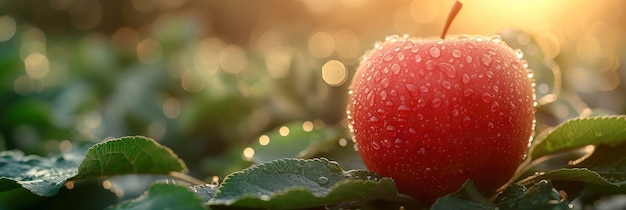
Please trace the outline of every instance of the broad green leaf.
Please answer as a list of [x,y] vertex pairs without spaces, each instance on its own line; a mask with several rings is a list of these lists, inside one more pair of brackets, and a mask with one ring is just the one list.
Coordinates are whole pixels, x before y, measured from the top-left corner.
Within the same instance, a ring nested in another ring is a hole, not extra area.
[[335,162],[324,159],[281,159],[262,164],[230,175],[226,177],[215,195],[209,202],[210,205],[221,205],[277,209],[283,209],[306,208],[336,204],[341,202],[362,201],[395,197],[397,193],[396,187],[391,179],[381,177],[373,173],[361,170],[343,171],[339,165]]
[[574,165],[575,168],[565,168],[538,174],[521,181],[525,183],[543,179],[559,180],[581,182],[596,185],[608,187],[607,190],[614,190],[618,189],[626,192],[626,156],[622,155],[626,148],[626,144],[625,144],[614,147],[603,145],[599,145],[591,156],[581,162]]
[[251,160],[257,163],[261,163],[282,158],[307,157],[315,153],[323,152],[332,148],[326,144],[336,144],[336,142],[339,138],[339,133],[337,129],[332,127],[321,129],[314,129],[312,122],[292,122],[292,123],[279,127],[260,137],[259,139],[252,147],[255,152]]
[[527,189],[525,187],[517,185],[513,185],[508,188],[501,194],[498,197],[494,203],[499,209],[516,209],[523,210],[546,209],[552,209],[556,210],[561,209],[569,209],[568,204],[550,184],[548,181],[543,180],[533,185]]
[[127,174],[168,174],[173,171],[182,172],[187,170],[185,164],[168,148],[160,145],[153,140],[145,137],[133,136],[135,137],[123,137],[91,146],[86,152],[83,150],[70,152],[57,155],[51,157],[27,156],[20,152],[14,151],[6,151],[0,152],[0,192],[11,190],[22,187],[39,196],[54,196],[67,180],[77,180],[94,177]]
[[616,145],[626,142],[626,115],[620,115],[618,116],[592,117],[588,118],[578,118],[570,120],[551,130],[537,136],[537,143],[531,151],[531,157],[534,161],[538,158],[555,152],[582,147],[588,145],[597,145],[601,144]]
[[151,186],[144,194],[136,199],[111,206],[107,209],[118,210],[163,209],[187,209],[191,210],[196,209],[200,210],[204,209],[203,202],[198,196],[187,187],[173,184],[156,183]]
[[494,207],[491,203],[486,200],[471,181],[467,180],[464,184],[458,191],[452,194],[439,198],[431,207],[432,210],[439,210],[456,209],[461,210],[465,209],[469,210],[486,209],[493,209]]
[[84,159],[78,168],[78,175],[73,178],[74,179],[89,177],[105,176],[123,174],[167,174],[174,171],[179,172],[186,172],[187,168],[182,160],[168,148],[161,145],[149,138],[138,136],[128,136],[93,145],[87,152]]
[[192,191],[194,191],[201,199],[202,197],[203,202],[207,202],[212,198],[214,197],[218,189],[219,185],[213,184],[206,184],[202,185],[198,185],[191,187]]
[[77,174],[77,168],[83,156],[74,153],[62,154],[46,158],[37,156],[26,156],[22,153],[17,151],[4,151],[0,153],[0,192],[11,190],[22,187],[40,196],[52,196],[56,194],[60,188],[64,185],[66,180]]

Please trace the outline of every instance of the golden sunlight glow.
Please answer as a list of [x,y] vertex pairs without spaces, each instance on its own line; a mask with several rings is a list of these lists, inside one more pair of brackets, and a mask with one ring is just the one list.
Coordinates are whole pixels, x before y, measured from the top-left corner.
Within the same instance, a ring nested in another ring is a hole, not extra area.
[[271,49],[265,54],[266,64],[266,68],[270,75],[275,78],[284,78],[288,74],[291,63],[292,55],[285,49],[280,47],[276,47]]
[[344,64],[337,60],[331,60],[327,62],[322,66],[322,78],[328,85],[333,86],[340,86],[346,82],[347,80],[347,75],[348,73]]
[[309,52],[315,57],[320,59],[328,57],[332,54],[335,49],[335,42],[333,38],[329,33],[323,32],[317,32],[310,37],[308,41]]
[[253,157],[255,152],[253,148],[249,147],[248,147],[243,150],[243,156],[244,160],[251,160]]
[[42,79],[48,75],[49,71],[49,62],[46,56],[42,54],[38,53],[33,53],[29,55],[28,55],[24,61],[26,73],[32,78],[35,79]]
[[0,17],[0,42],[2,42],[10,40],[14,35],[16,31],[16,24],[15,20],[11,17],[6,15]]
[[261,135],[258,139],[258,141],[261,146],[265,146],[269,144],[270,143],[270,139],[269,136],[265,135]]
[[279,130],[279,134],[284,137],[285,136],[289,135],[290,131],[290,129],[286,126],[282,126]]
[[137,45],[137,56],[140,62],[144,63],[145,64],[153,64],[161,60],[163,54],[163,50],[159,42],[153,39],[146,39],[142,41]]
[[308,132],[312,131],[314,127],[313,122],[309,121],[305,121],[302,125],[302,127],[305,132]]
[[231,45],[222,49],[219,54],[219,59],[221,67],[223,68],[225,72],[233,74],[237,74],[245,69],[247,64],[247,59],[245,50],[238,46]]

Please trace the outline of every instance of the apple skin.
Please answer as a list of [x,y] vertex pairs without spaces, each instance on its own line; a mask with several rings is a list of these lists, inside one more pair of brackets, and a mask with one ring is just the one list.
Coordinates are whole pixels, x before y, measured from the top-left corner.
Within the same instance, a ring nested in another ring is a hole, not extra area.
[[528,148],[534,128],[535,98],[531,71],[526,68],[526,61],[522,59],[522,52],[511,48],[497,36],[491,37],[462,35],[444,39],[437,38],[425,39],[391,36],[364,55],[352,80],[348,110],[349,127],[353,134],[357,149],[368,169],[380,175],[393,178],[400,192],[409,195],[426,204],[432,204],[437,198],[457,191],[469,178],[486,197],[492,195],[513,176]]

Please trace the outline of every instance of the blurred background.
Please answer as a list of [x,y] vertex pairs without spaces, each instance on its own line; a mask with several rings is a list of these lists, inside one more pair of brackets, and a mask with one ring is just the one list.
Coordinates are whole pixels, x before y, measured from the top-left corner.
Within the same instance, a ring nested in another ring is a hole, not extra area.
[[[305,132],[332,128],[339,132],[336,136],[347,138],[345,112],[349,82],[363,53],[392,34],[426,37],[439,36],[453,1],[399,0],[386,1],[368,0],[222,0],[74,0],[20,1],[0,0],[0,150],[20,149],[27,154],[48,155],[70,150],[83,142],[93,143],[128,135],[148,136],[173,149],[188,165],[192,176],[211,181],[247,166],[256,153],[252,145],[267,145],[273,136],[265,133],[277,132],[277,136],[288,136],[290,129],[301,127]],[[602,114],[622,114],[626,107],[626,74],[622,63],[626,62],[626,3],[618,0],[593,1],[575,0],[465,0],[463,8],[452,25],[449,34],[468,34],[499,35],[512,46],[523,50],[537,81],[538,106],[537,127],[538,132],[572,117]],[[339,137],[339,145],[344,146],[351,142]]]

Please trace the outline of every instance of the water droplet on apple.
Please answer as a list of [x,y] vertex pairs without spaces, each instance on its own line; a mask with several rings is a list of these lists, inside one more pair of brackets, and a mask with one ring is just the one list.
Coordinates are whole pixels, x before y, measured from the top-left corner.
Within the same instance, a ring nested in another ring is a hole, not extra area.
[[413,47],[413,42],[411,41],[405,41],[403,44],[403,49],[411,49],[409,48]]
[[524,54],[522,50],[520,49],[515,49],[514,52],[517,58],[519,59],[523,58]]
[[498,111],[499,105],[499,104],[497,101],[493,103],[491,107],[491,111],[494,112]]
[[404,53],[400,52],[399,52],[397,56],[398,60],[401,61],[404,59]]
[[387,115],[384,109],[380,108],[377,110],[379,116],[384,119],[385,119]]
[[391,68],[392,71],[394,75],[397,75],[399,72],[401,68],[399,64],[395,63],[394,63]]
[[436,99],[435,97],[431,103],[434,108],[436,108],[440,107],[442,103],[442,99],[437,97]]
[[373,92],[369,92],[367,95],[367,99],[369,103],[369,106],[374,106],[375,96],[374,97],[374,92],[372,91]]
[[467,85],[468,83],[469,85],[470,79],[470,78],[468,74],[463,74],[462,76],[462,80],[463,84]]
[[437,63],[435,61],[429,60],[427,61],[426,62],[426,69],[429,70],[434,70],[436,67]]
[[385,105],[391,107],[395,104],[391,101],[387,101]]
[[448,63],[443,63],[443,62],[438,64],[439,69],[445,73],[449,78],[455,78],[456,76],[456,70],[454,66]]
[[429,53],[432,57],[437,58],[440,56],[440,49],[436,47],[432,47],[431,49],[430,47]]
[[471,95],[471,93],[472,95],[474,91],[470,88],[468,88],[464,90],[464,96],[466,96],[466,97]]
[[396,90],[394,89],[393,88],[390,92],[390,95],[395,96],[397,96],[398,95]]
[[456,58],[460,58],[462,56],[462,52],[460,50],[456,50],[456,49],[452,51],[452,56]]
[[372,142],[372,148],[374,148],[376,150],[380,149],[380,145],[376,142]]
[[489,130],[490,128],[490,130],[494,128],[495,126],[492,122],[488,122],[488,125],[487,123]]
[[370,122],[375,123],[376,123],[380,122],[379,118],[375,116],[373,116],[370,118]]
[[469,55],[465,57],[465,59],[466,63],[470,64],[472,61],[473,60],[471,56],[469,56]]
[[[468,48],[470,49],[474,49],[477,48],[477,44],[475,42],[471,41],[466,41],[464,45]],[[477,40],[478,42],[478,39]]]
[[414,59],[417,63],[419,63],[423,60],[422,59],[421,55],[416,55]]
[[398,116],[404,118],[404,117],[408,117],[410,114],[410,110],[411,110],[409,106],[403,104],[401,105],[397,108],[398,114]]
[[394,57],[392,53],[388,52],[383,55],[383,60],[386,61],[391,61],[393,58]]
[[396,138],[394,142],[394,144],[396,148],[400,148],[402,143],[403,143],[403,140],[399,138]]
[[389,131],[394,131],[397,129],[393,126],[390,125],[386,127],[386,130]]
[[420,94],[419,93],[417,86],[412,84],[406,84],[405,86],[406,88],[412,96],[416,96]]
[[384,88],[388,88],[390,83],[389,79],[387,78],[383,78],[381,82],[381,83]]
[[419,47],[418,46],[414,46],[411,48],[411,52],[416,53],[419,51]]
[[420,87],[420,91],[425,93],[429,91],[429,88],[425,85],[424,85]]
[[491,88],[495,91],[493,92],[497,92],[495,93],[499,92],[499,86],[495,85]]
[[491,96],[490,94],[485,92],[486,93],[482,93],[481,97],[483,101],[483,102],[488,103],[490,103],[492,101]]
[[420,97],[417,102],[417,106],[421,108],[424,108],[426,105],[426,101],[422,98]]
[[491,56],[488,54],[483,54],[481,58],[481,61],[484,66],[488,67],[492,64],[493,60]]
[[378,83],[379,81],[380,83],[381,75],[380,71],[376,71],[373,76],[374,82]]
[[459,111],[457,109],[453,109],[455,110],[451,110],[453,111],[451,112],[454,117],[458,116],[459,115]]
[[382,92],[381,90],[380,97],[381,95],[381,100],[383,100],[383,101],[387,99],[387,92],[383,90]]
[[466,116],[463,120],[463,122],[462,122],[465,127],[467,127],[471,125],[471,118],[468,116]]
[[449,90],[451,89],[451,83],[448,81],[443,81],[442,84],[443,88]]
[[494,73],[490,71],[486,71],[485,73],[487,77],[491,79],[492,78],[494,77]]
[[497,43],[501,43],[502,39],[500,35],[493,35],[495,36],[491,36],[490,39],[492,42]]

